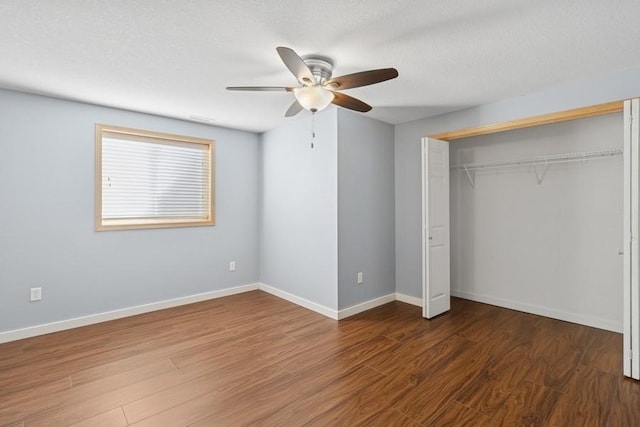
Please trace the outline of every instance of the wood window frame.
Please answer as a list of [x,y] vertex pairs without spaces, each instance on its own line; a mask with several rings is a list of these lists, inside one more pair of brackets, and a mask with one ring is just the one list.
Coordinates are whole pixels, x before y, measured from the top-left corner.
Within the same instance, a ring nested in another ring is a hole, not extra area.
[[[153,131],[96,123],[95,129],[95,231],[147,229],[208,226],[215,226],[215,140]],[[132,140],[138,139],[145,140],[164,140],[165,144],[188,145],[197,144],[207,146],[209,164],[208,177],[209,195],[208,214],[207,218],[199,219],[167,218],[156,218],[116,219],[104,220],[102,216],[102,140],[105,134],[119,134],[125,136],[130,136]]]

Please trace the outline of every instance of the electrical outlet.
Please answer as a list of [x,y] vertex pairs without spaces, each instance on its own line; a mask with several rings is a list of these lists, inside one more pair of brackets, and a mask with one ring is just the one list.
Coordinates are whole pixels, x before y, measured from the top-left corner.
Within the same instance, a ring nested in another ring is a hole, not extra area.
[[232,272],[236,271],[236,263],[235,261],[231,261],[229,264],[229,271]]
[[42,299],[42,288],[38,287],[39,288],[30,288],[30,302],[39,301]]
[[364,280],[363,279],[363,272],[358,272],[357,275],[357,284],[363,284]]

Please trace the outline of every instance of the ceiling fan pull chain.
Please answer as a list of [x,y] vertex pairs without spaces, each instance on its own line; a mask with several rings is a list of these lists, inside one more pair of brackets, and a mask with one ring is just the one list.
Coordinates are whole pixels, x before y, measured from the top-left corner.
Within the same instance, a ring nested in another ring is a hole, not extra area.
[[312,123],[311,136],[312,134],[311,146],[312,150],[314,147],[314,143],[316,135],[315,134],[315,112],[312,112]]

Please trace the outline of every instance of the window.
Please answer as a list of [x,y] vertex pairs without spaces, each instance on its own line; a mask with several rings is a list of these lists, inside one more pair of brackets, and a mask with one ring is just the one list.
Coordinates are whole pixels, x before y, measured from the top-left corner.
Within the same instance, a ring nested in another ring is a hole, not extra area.
[[96,129],[96,230],[155,228],[214,225],[214,178],[215,144],[211,140],[103,125],[97,124]]

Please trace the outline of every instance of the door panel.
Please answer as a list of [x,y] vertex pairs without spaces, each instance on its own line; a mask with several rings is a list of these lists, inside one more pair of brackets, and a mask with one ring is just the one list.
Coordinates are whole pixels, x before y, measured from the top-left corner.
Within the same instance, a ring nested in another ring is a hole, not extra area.
[[640,118],[640,99],[636,98],[631,101],[632,118],[631,123],[631,239],[631,290],[630,294],[631,300],[631,348],[633,355],[632,362],[632,378],[640,380],[640,260],[639,232],[640,212]]
[[623,295],[624,305],[623,352],[624,356],[623,369],[624,375],[640,380],[640,255],[640,250],[638,238],[638,232],[640,209],[640,102],[638,98],[624,102],[624,244],[624,291]]
[[623,331],[623,371],[625,376],[640,379],[640,250],[638,238],[639,233],[640,197],[640,99],[625,101],[624,110],[624,226],[624,245],[623,249],[624,261],[624,267],[623,320],[624,324]]
[[431,318],[450,309],[450,287],[449,202],[449,149],[448,142],[425,138],[422,143],[423,161],[423,177],[422,181],[423,191],[423,317]]
[[624,110],[624,146],[623,150],[624,164],[624,180],[623,185],[624,189],[623,204],[623,295],[623,372],[625,376],[631,377],[631,360],[627,354],[631,348],[631,299],[630,297],[631,287],[631,180],[631,101],[625,101]]

